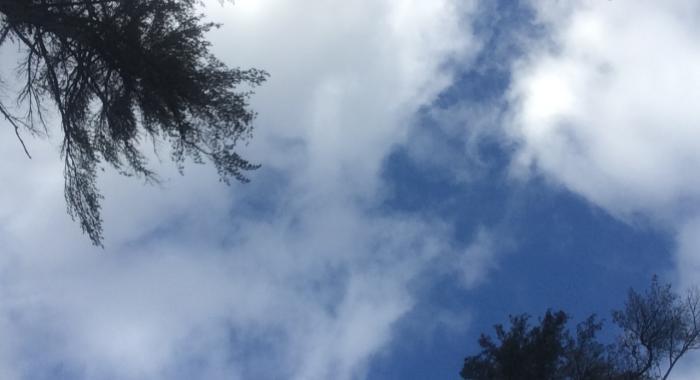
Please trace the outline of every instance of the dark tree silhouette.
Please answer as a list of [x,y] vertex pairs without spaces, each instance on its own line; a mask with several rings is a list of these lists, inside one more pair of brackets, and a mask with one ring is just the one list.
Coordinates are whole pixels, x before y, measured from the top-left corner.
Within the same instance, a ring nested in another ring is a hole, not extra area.
[[648,290],[642,294],[630,289],[624,309],[613,312],[613,320],[622,332],[613,343],[605,345],[597,340],[596,333],[601,330],[602,324],[593,315],[578,325],[574,337],[567,329],[568,315],[561,311],[554,313],[549,310],[536,326],[530,327],[528,315],[510,316],[510,327],[507,331],[502,325],[495,325],[496,342],[490,337],[482,334],[479,340],[480,353],[466,358],[460,375],[465,379],[481,380],[630,380],[667,379],[676,364],[688,351],[700,348],[700,297],[696,289],[690,289],[683,298],[673,292],[670,285],[660,285],[655,276]]
[[614,364],[607,356],[605,347],[595,340],[595,334],[601,329],[601,323],[592,316],[577,326],[576,336],[572,337],[566,326],[569,319],[568,315],[562,311],[554,312],[548,311],[536,326],[530,327],[528,315],[510,316],[510,329],[506,331],[502,325],[495,325],[497,343],[489,336],[481,335],[479,342],[482,351],[477,355],[466,358],[460,375],[465,379],[478,380],[539,380],[562,379],[581,380],[610,379],[616,376]]
[[624,332],[619,338],[619,349],[623,356],[630,372],[637,374],[648,374],[655,379],[667,379],[678,360],[689,351],[700,348],[700,298],[696,289],[690,289],[683,298],[672,291],[670,284],[661,285],[654,276],[650,288],[642,294],[630,289],[624,309],[613,312],[613,320]]
[[146,159],[138,148],[148,136],[154,141],[166,140],[172,148],[172,157],[181,170],[186,157],[201,163],[205,158],[213,162],[222,180],[228,183],[231,178],[246,182],[244,172],[258,167],[238,155],[234,149],[238,143],[250,137],[255,114],[247,104],[252,89],[263,82],[268,74],[258,69],[230,69],[211,54],[205,33],[218,25],[206,22],[196,8],[201,2],[197,0],[0,0],[0,44],[12,43],[20,47],[21,56],[18,69],[23,87],[18,93],[16,110],[0,102],[0,113],[13,126],[22,146],[21,131],[40,136],[48,131],[44,116],[46,100],[54,104],[60,118],[63,137],[61,152],[64,161],[65,195],[69,215],[80,222],[82,229],[97,246],[102,242],[101,196],[96,186],[96,173],[102,162],[109,164],[124,174],[141,176],[149,180],[157,180],[155,173],[148,169]]

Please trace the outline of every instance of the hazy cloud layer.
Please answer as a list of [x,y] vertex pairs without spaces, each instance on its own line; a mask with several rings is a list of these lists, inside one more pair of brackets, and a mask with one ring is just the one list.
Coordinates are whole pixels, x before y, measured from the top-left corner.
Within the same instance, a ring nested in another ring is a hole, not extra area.
[[[138,180],[122,178],[107,170],[100,179],[105,196],[106,251],[94,249],[65,214],[57,141],[29,143],[34,160],[24,158],[9,128],[2,128],[2,151],[6,153],[0,168],[0,177],[7,179],[0,189],[0,274],[0,340],[0,375],[4,378],[98,378],[102,379],[247,378],[345,379],[361,378],[371,357],[390,342],[393,324],[415,304],[411,285],[441,254],[451,254],[451,228],[437,221],[419,220],[409,215],[384,215],[375,210],[383,194],[379,168],[394,145],[403,143],[412,116],[449,84],[455,65],[466,65],[477,46],[469,31],[472,2],[446,0],[422,1],[361,1],[349,2],[240,0],[234,5],[207,4],[206,12],[226,26],[211,34],[217,54],[230,64],[265,68],[274,74],[253,100],[259,116],[255,137],[246,154],[264,165],[249,185],[227,188],[218,183],[211,167],[188,166],[184,178],[154,157],[153,164],[162,172],[163,184],[145,188]],[[488,235],[475,244],[478,257],[468,260],[465,281],[470,284],[481,279],[478,268],[487,260]]]

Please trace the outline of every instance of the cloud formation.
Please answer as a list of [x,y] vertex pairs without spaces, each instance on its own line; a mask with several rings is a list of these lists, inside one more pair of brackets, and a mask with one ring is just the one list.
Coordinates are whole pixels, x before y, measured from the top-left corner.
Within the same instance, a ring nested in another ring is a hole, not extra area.
[[[106,251],[94,250],[65,214],[57,149],[51,142],[30,142],[34,160],[23,158],[8,128],[2,128],[2,147],[7,157],[0,166],[0,177],[13,179],[0,189],[0,239],[4,248],[0,259],[0,339],[0,374],[4,378],[207,379],[240,378],[345,379],[362,378],[370,358],[390,342],[393,324],[414,305],[410,285],[437,256],[451,250],[449,226],[404,215],[385,215],[375,209],[382,197],[381,162],[396,144],[403,144],[411,117],[449,84],[455,64],[466,64],[478,46],[468,30],[474,3],[450,0],[329,2],[316,0],[300,4],[281,0],[239,0],[235,6],[210,3],[206,9],[212,19],[226,25],[211,35],[217,54],[232,65],[263,67],[274,75],[255,97],[258,130],[246,154],[263,164],[250,185],[221,186],[210,167],[189,166],[181,178],[171,166],[153,161],[165,180],[161,186],[149,187],[106,171],[100,180],[106,199],[104,206]],[[478,259],[468,263],[478,268]]]
[[[572,3],[532,2],[539,21],[547,30],[548,38],[532,44],[523,58],[514,65],[510,95],[511,110],[508,133],[520,146],[514,169],[522,174],[533,170],[577,193],[616,216],[628,221],[650,220],[658,226],[686,232],[700,215],[697,205],[700,198],[700,177],[694,175],[700,168],[700,115],[696,110],[700,95],[700,47],[697,43],[700,34],[696,28],[700,10],[696,2],[681,0],[660,2],[643,0],[634,2],[615,1],[609,2],[584,1]],[[698,253],[686,254],[684,247],[678,257],[682,262]],[[686,234],[681,232],[681,246]]]

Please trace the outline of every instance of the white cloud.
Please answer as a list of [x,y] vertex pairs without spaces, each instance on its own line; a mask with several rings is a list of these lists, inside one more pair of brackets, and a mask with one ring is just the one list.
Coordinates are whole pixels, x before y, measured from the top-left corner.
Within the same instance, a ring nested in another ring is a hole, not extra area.
[[680,360],[678,361],[678,365],[674,367],[670,375],[669,376],[669,380],[692,380],[697,378],[698,371],[700,371],[700,356],[695,352],[691,351]]
[[495,256],[496,244],[492,235],[486,229],[480,228],[477,232],[476,236],[471,244],[464,253],[458,256],[456,268],[459,272],[462,283],[466,288],[472,288],[480,283],[484,281],[489,271],[494,269],[497,265]]
[[428,104],[450,81],[449,62],[466,63],[476,47],[467,27],[474,3],[450,0],[420,1],[307,1],[302,5],[289,1],[239,0],[236,6],[209,4],[207,12],[226,26],[211,34],[217,54],[234,65],[263,67],[273,74],[253,100],[261,118],[248,154],[264,165],[249,184],[226,188],[217,183],[212,167],[188,167],[182,178],[169,165],[155,163],[165,179],[161,186],[149,187],[107,171],[100,179],[106,198],[104,210],[107,250],[94,250],[65,214],[58,149],[52,143],[31,141],[33,160],[23,158],[8,128],[2,128],[2,147],[7,156],[0,166],[0,177],[13,179],[0,188],[0,240],[4,247],[0,259],[0,340],[0,373],[12,378],[51,377],[62,371],[66,377],[138,379],[177,378],[238,378],[347,379],[363,377],[368,361],[391,341],[392,325],[414,305],[409,285],[438,254],[450,250],[448,227],[408,216],[382,216],[371,210],[381,193],[380,164],[395,144],[404,143],[406,125],[418,107]]
[[[521,145],[514,168],[521,174],[534,170],[588,199],[616,216],[626,220],[650,219],[662,227],[681,230],[681,246],[692,235],[682,231],[693,229],[691,221],[699,216],[700,194],[700,177],[694,174],[700,170],[700,115],[696,110],[700,96],[700,34],[696,27],[700,14],[697,2],[681,0],[659,2],[658,1],[603,1],[559,2],[532,2],[540,20],[548,29],[551,39],[530,46],[531,51],[514,66],[510,100],[512,107],[507,133]],[[698,255],[682,248],[678,260],[686,260]]]
[[[338,2],[317,1],[302,7],[291,2],[264,0],[253,16],[260,18],[259,22],[241,19],[248,15],[228,12],[220,18],[230,27],[212,36],[221,54],[237,64],[263,67],[274,74],[264,88],[260,89],[257,102],[264,102],[275,109],[274,113],[261,113],[254,150],[264,141],[299,138],[305,145],[303,156],[290,158],[285,148],[278,152],[263,146],[265,159],[284,168],[293,168],[299,159],[310,166],[307,174],[313,177],[299,179],[317,183],[321,186],[331,184],[341,191],[349,186],[354,191],[374,189],[381,160],[390,145],[404,141],[408,119],[419,106],[424,105],[449,84],[450,72],[442,67],[452,60],[462,61],[475,49],[475,42],[469,34],[468,18],[462,21],[459,17],[472,11],[475,2],[431,1],[370,1]],[[229,35],[254,36],[229,41]],[[238,51],[245,51],[249,59],[240,57]]]

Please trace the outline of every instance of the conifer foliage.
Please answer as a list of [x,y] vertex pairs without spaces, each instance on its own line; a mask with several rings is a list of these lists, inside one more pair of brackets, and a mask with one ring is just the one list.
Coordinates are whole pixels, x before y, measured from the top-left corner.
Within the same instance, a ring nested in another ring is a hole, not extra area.
[[190,158],[197,162],[212,161],[223,181],[233,179],[246,181],[245,172],[258,167],[235,152],[236,145],[250,137],[255,116],[248,103],[252,89],[266,80],[267,73],[258,69],[229,68],[212,54],[205,34],[218,25],[204,21],[198,0],[0,0],[0,44],[16,44],[21,53],[18,69],[22,85],[17,95],[18,108],[0,102],[0,114],[12,125],[23,147],[22,134],[43,135],[51,127],[44,116],[49,106],[57,110],[63,138],[61,152],[64,161],[65,195],[69,214],[80,223],[83,230],[97,246],[102,244],[101,196],[96,184],[96,175],[103,162],[115,167],[123,174],[141,176],[149,180],[157,180],[138,147],[148,136],[154,141],[165,141],[171,146],[173,159],[181,169],[185,159]]

